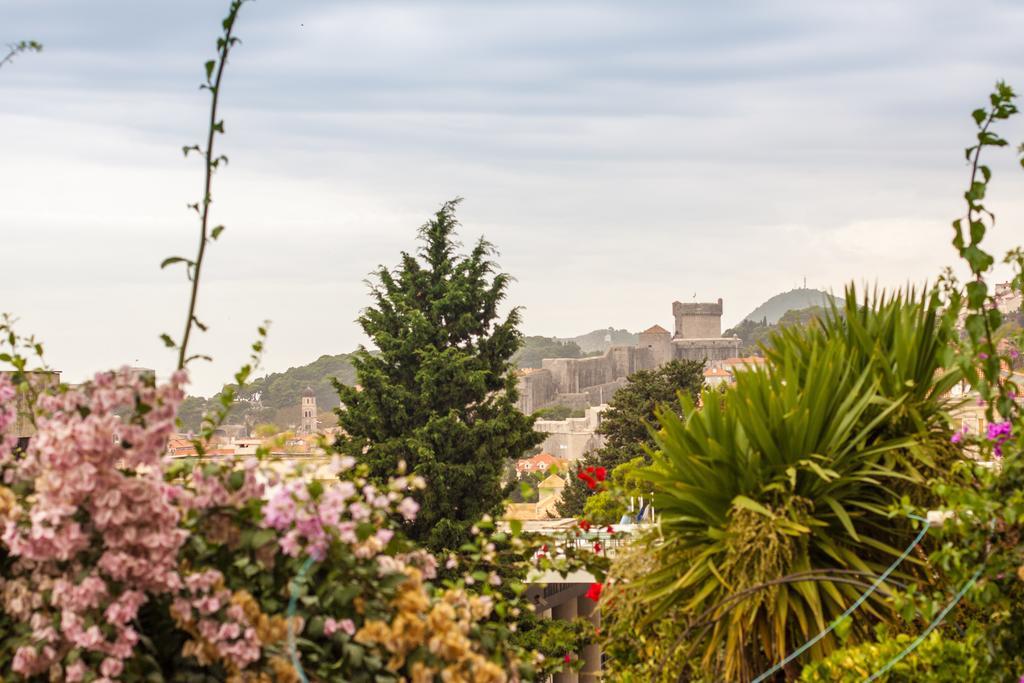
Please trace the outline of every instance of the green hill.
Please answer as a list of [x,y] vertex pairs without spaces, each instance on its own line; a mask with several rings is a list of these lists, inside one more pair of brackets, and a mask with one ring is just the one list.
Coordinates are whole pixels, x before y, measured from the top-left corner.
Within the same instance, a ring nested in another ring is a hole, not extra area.
[[560,338],[559,341],[576,343],[585,356],[597,352],[602,353],[612,346],[630,346],[638,344],[638,335],[627,330],[610,328],[595,330],[589,333],[570,338]]
[[843,301],[842,297],[834,297],[830,294],[821,290],[806,288],[798,288],[772,297],[760,305],[742,319],[761,323],[776,324],[783,315],[790,311],[801,310],[817,306],[826,307],[834,300],[838,305],[842,305]]
[[756,320],[746,319],[736,326],[727,330],[723,333],[724,337],[738,336],[742,341],[741,350],[741,356],[762,355],[761,344],[767,344],[772,334],[781,328],[794,325],[805,326],[813,325],[815,320],[826,316],[826,309],[820,306],[813,306],[802,309],[790,310],[785,312],[776,323],[766,323],[764,319]]
[[252,382],[245,390],[248,397],[257,397],[264,406],[277,409],[299,405],[302,392],[309,386],[316,394],[318,409],[333,409],[339,405],[338,397],[331,383],[331,378],[336,378],[344,384],[355,384],[355,371],[350,360],[350,354],[339,354],[335,355],[325,355],[306,365],[290,368],[283,372],[269,374]]
[[541,368],[543,358],[578,358],[584,355],[579,345],[573,341],[560,341],[554,337],[528,336],[524,338],[523,345],[513,357],[512,362],[519,368]]
[[[335,377],[344,384],[355,384],[355,372],[350,360],[350,354],[325,355],[308,364],[258,378],[244,388],[232,409],[227,422],[231,424],[247,424],[273,423],[283,428],[299,420],[301,394],[308,386],[315,392],[322,423],[328,422],[332,419],[331,411],[339,405],[339,400],[330,380]],[[190,396],[184,401],[179,409],[179,417],[187,431],[198,431],[203,414],[214,408],[214,398]]]

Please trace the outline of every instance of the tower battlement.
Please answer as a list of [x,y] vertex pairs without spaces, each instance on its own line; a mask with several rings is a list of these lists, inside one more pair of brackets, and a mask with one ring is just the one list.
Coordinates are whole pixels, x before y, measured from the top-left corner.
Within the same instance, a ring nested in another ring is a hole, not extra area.
[[712,339],[721,337],[721,318],[723,310],[723,301],[720,297],[715,303],[684,303],[677,301],[673,302],[672,310],[675,321],[675,339]]

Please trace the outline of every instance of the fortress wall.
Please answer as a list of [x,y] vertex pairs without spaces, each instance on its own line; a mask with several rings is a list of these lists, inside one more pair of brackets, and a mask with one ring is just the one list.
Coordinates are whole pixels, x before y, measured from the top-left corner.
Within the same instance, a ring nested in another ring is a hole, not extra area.
[[519,395],[517,406],[520,411],[526,414],[530,414],[551,402],[556,393],[554,379],[550,371],[542,369],[519,375],[517,386]]
[[676,328],[676,338],[670,339],[667,332],[656,327],[641,334],[639,346],[614,346],[599,357],[542,359],[542,369],[521,375],[519,380],[520,394],[518,405],[523,412],[529,413],[553,404],[582,408],[608,402],[616,390],[625,384],[629,376],[638,371],[658,368],[673,359],[704,361],[711,365],[739,355],[741,342],[738,338],[721,338],[722,299],[714,303],[673,303]]
[[[672,346],[668,344],[667,351],[663,354],[659,354],[658,348],[637,348],[635,352],[636,360],[633,371],[648,370],[655,369],[672,359]],[[664,360],[660,357],[664,355]]]
[[674,358],[679,359],[697,361],[706,360],[710,366],[717,362],[736,357],[740,355],[741,340],[737,338],[711,338],[707,339],[677,339],[672,341],[675,353]]
[[589,387],[610,382],[618,378],[616,365],[620,355],[613,354],[614,348],[601,356],[575,359],[542,359],[543,369],[551,372],[557,392],[562,393],[579,393]]
[[578,359],[577,364],[577,380],[576,391],[583,391],[587,388],[610,382],[616,379],[614,364],[611,354],[607,351],[603,356]]
[[627,376],[636,370],[636,350],[634,347],[622,346],[616,346],[609,349],[606,354],[610,356],[613,368],[613,374],[615,378]]
[[588,397],[589,405],[600,405],[609,402],[616,391],[627,383],[627,377],[622,377],[609,382],[600,384],[585,388],[582,393]]
[[568,393],[577,391],[577,386],[578,374],[576,366],[577,359],[559,358],[554,359],[542,359],[542,367],[551,374],[555,391],[559,393]]

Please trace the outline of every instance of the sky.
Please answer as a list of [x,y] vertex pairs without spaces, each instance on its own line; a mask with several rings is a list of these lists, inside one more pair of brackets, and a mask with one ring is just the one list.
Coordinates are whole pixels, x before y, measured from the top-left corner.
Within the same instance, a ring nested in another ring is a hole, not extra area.
[[[637,331],[656,323],[671,329],[671,301],[725,299],[724,325],[734,324],[768,297],[801,284],[839,292],[847,282],[892,287],[934,279],[953,260],[950,221],[961,213],[968,172],[962,153],[974,134],[969,112],[983,104],[998,78],[1024,90],[1024,3],[1009,0],[828,3],[806,0],[701,3],[645,0],[437,2],[258,0],[244,5],[237,26],[240,44],[227,65],[220,107],[227,133],[217,143],[231,163],[214,177],[212,221],[227,228],[208,252],[197,310],[210,329],[194,338],[192,350],[216,359],[193,367],[193,392],[213,393],[244,360],[259,323],[272,321],[264,369],[276,372],[366,343],[355,320],[368,302],[366,277],[378,265],[395,266],[402,250],[414,250],[416,230],[445,200],[461,195],[462,240],[468,244],[483,234],[500,249],[499,265],[514,277],[508,302],[523,307],[524,333],[568,337],[609,326]],[[182,269],[158,269],[165,256],[194,254],[199,224],[185,206],[200,197],[203,167],[180,148],[201,141],[209,97],[197,89],[228,3],[222,1],[4,0],[0,5],[0,44],[33,38],[46,47],[0,68],[0,309],[19,317],[19,329],[44,339],[49,362],[71,382],[126,363],[168,373],[176,360],[157,338],[163,331],[180,337],[189,291]],[[1024,176],[1010,150],[992,154],[990,204],[1000,220],[990,243],[999,252],[1024,240]],[[1014,144],[1024,139],[1023,116],[1001,130]]]

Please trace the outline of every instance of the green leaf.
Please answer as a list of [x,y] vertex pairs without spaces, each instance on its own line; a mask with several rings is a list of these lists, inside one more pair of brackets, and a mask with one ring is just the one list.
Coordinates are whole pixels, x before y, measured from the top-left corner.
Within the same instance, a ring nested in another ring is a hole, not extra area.
[[259,529],[252,535],[251,544],[252,548],[260,548],[272,541],[276,540],[277,536],[277,532],[272,529]]
[[988,115],[987,110],[978,108],[972,112],[972,116],[976,124],[980,125],[984,122]]
[[970,188],[966,194],[966,198],[970,201],[977,201],[983,199],[985,195],[986,186],[984,182],[976,181],[972,183]]
[[823,499],[836,515],[847,532],[855,541],[860,542],[860,539],[856,532],[849,515],[840,503],[831,496],[824,496]]
[[161,262],[160,267],[162,269],[166,267],[175,263],[185,263],[189,265],[193,265],[192,261],[183,257],[176,256],[172,256],[165,259]]
[[733,507],[746,509],[763,515],[770,518],[774,518],[774,514],[764,506],[744,495],[738,495],[733,498],[732,503]]
[[204,68],[205,66],[206,78],[208,82],[212,77],[213,71],[216,63],[215,60],[210,60],[205,63]]
[[980,309],[985,303],[988,293],[988,289],[986,283],[982,281],[971,281],[966,284],[966,289],[968,297],[968,305],[973,309]]
[[213,228],[211,232],[211,239],[216,241],[224,229],[224,225],[218,225]]
[[176,343],[168,334],[164,333],[160,335],[160,339],[162,340],[166,347],[171,348],[176,348]]

